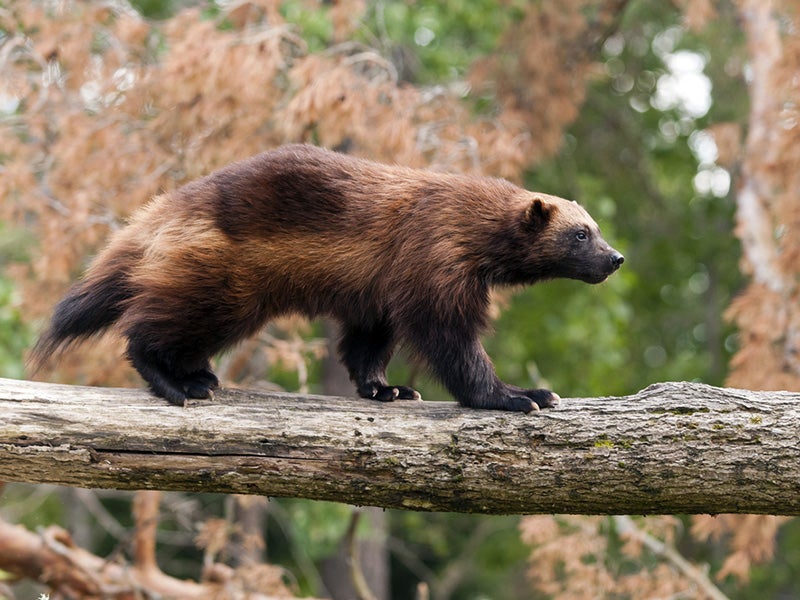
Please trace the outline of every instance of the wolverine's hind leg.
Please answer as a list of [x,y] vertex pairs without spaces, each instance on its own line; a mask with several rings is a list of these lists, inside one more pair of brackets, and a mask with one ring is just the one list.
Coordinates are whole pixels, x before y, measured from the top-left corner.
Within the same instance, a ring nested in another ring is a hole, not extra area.
[[360,397],[384,401],[390,401],[398,399],[422,399],[416,390],[406,386],[392,386],[387,383],[385,372],[393,351],[394,339],[391,327],[385,323],[380,323],[370,327],[359,325],[345,325],[339,345],[339,350],[342,361],[347,368],[351,379],[355,384]]
[[178,377],[171,373],[163,362],[158,360],[150,353],[145,350],[138,344],[131,342],[128,347],[128,357],[134,367],[147,383],[154,394],[167,400],[172,404],[183,406],[187,398],[186,393]]
[[133,365],[142,377],[149,385],[152,392],[156,395],[167,400],[172,404],[184,406],[187,398],[198,399],[208,398],[213,395],[212,390],[218,386],[218,380],[211,370],[207,360],[202,362],[203,366],[199,368],[188,368],[173,357],[170,353],[163,351],[157,353],[147,349],[144,344],[131,340],[128,346],[128,357]]

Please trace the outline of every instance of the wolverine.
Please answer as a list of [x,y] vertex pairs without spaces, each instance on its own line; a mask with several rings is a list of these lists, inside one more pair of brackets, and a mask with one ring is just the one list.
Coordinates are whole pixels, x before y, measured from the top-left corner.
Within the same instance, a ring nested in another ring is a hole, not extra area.
[[31,353],[35,368],[73,343],[116,326],[127,340],[127,357],[155,394],[178,406],[190,399],[210,398],[219,383],[209,364],[212,357],[257,332],[269,319],[288,314],[331,317],[342,326],[338,350],[360,397],[384,401],[421,398],[413,388],[388,384],[385,371],[396,345],[404,344],[464,407],[530,412],[557,405],[560,397],[548,389],[523,389],[500,381],[479,339],[487,327],[491,288],[517,286],[555,278],[572,278],[596,285],[619,269],[625,259],[603,239],[596,223],[577,202],[525,190],[505,180],[386,165],[306,145],[288,145],[233,164],[153,199],[118,232],[56,307],[51,322]]

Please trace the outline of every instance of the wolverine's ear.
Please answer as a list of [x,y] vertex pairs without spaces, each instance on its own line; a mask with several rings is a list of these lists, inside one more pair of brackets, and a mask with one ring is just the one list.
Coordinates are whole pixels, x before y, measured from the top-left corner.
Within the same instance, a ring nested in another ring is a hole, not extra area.
[[527,226],[533,228],[538,228],[544,225],[549,221],[553,207],[543,199],[539,197],[535,197],[526,210],[524,219]]

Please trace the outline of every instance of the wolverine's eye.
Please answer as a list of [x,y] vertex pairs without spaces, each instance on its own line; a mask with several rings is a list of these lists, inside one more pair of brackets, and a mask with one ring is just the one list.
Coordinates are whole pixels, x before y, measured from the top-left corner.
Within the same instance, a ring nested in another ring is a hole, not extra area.
[[585,241],[588,239],[588,235],[586,231],[582,230],[577,232],[576,233],[576,239],[579,241]]

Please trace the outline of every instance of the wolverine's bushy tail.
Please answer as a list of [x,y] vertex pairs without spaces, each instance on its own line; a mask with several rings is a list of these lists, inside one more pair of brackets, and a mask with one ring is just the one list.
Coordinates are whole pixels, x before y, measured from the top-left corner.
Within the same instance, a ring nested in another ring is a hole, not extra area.
[[98,273],[83,280],[74,285],[56,307],[48,328],[43,332],[33,349],[29,358],[29,369],[32,374],[40,370],[52,356],[61,352],[72,344],[80,340],[102,332],[115,323],[123,313],[125,301],[131,297],[131,291],[127,278],[123,270],[104,269],[105,273]]

